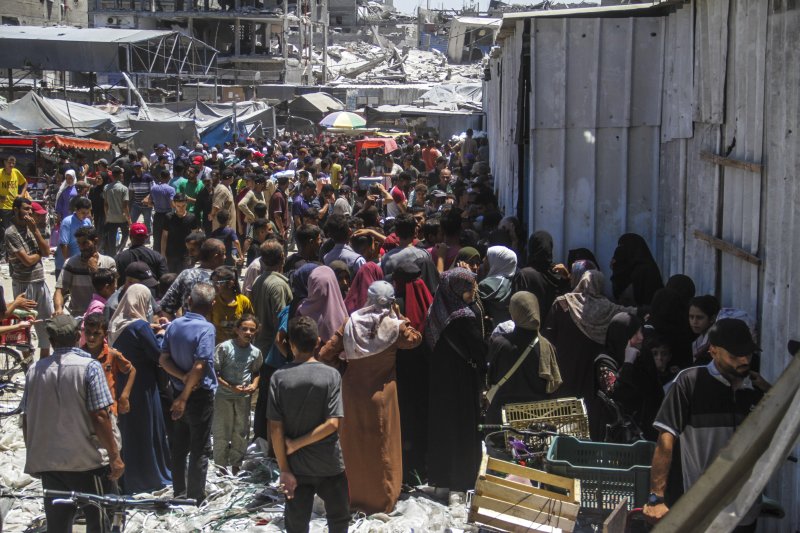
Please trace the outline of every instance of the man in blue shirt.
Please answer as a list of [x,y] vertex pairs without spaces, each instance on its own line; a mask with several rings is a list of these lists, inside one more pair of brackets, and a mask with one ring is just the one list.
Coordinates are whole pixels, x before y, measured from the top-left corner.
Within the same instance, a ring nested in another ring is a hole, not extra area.
[[176,193],[176,189],[168,184],[170,176],[168,171],[162,171],[157,178],[157,182],[151,188],[150,192],[151,202],[154,210],[153,221],[153,249],[160,252],[161,248],[162,233],[164,229],[168,214],[172,212],[173,208],[173,199]]
[[79,253],[79,248],[77,240],[74,235],[75,231],[84,226],[92,226],[91,213],[91,202],[88,198],[78,197],[75,201],[73,214],[66,217],[61,221],[59,232],[59,244],[55,258],[55,277],[58,278],[65,262],[71,257]]
[[[171,406],[172,417],[175,421],[172,439],[170,443],[173,468],[173,490],[176,497],[184,496],[201,502],[206,498],[205,487],[208,464],[211,453],[211,432],[213,416],[214,394],[217,387],[217,380],[214,368],[215,326],[205,318],[210,315],[215,297],[215,288],[207,283],[197,283],[192,289],[188,301],[190,312],[172,322],[166,331],[159,363],[169,375],[173,387],[179,394]],[[185,465],[188,456],[188,473]]]

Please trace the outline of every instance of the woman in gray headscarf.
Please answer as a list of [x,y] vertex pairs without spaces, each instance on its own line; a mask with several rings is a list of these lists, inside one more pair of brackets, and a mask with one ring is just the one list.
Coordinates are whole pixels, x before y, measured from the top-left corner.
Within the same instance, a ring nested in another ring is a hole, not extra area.
[[399,312],[395,299],[393,285],[384,281],[375,281],[368,288],[366,306],[354,312],[320,351],[320,360],[330,364],[346,363],[342,384],[343,404],[348,416],[340,424],[340,439],[347,472],[351,507],[368,513],[393,511],[400,493],[403,473],[400,422],[396,383],[396,350],[414,348],[421,343],[422,337]]
[[478,285],[480,298],[486,313],[492,320],[493,327],[510,319],[509,310],[509,304],[512,294],[512,279],[516,272],[517,260],[515,252],[509,248],[502,246],[493,246],[488,248],[485,261],[488,266],[488,272],[486,276]]

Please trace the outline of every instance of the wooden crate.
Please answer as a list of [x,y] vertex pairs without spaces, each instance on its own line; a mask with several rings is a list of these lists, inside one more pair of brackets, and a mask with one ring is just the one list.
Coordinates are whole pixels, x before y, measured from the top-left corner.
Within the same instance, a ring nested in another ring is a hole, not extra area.
[[[484,455],[477,479],[473,498],[470,505],[469,522],[491,529],[519,533],[540,531],[545,532],[565,531],[570,533],[574,528],[580,505],[580,481],[551,474],[494,458]],[[529,480],[533,483],[548,486],[539,488],[502,477],[495,474],[506,474]]]

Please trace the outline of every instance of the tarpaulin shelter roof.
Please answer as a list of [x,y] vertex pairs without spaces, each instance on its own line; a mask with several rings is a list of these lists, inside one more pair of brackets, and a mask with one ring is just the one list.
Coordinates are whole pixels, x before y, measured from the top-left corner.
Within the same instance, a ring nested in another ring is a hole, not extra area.
[[306,118],[315,118],[333,111],[345,110],[344,104],[327,93],[319,92],[317,93],[312,93],[299,96],[294,99],[288,104],[288,108],[291,114],[300,116]]
[[36,69],[62,71],[101,72],[131,72],[170,76],[185,74],[196,76],[210,76],[216,68],[216,50],[203,42],[175,31],[99,28],[80,28],[60,26],[41,27],[33,26],[6,26],[0,32],[0,68]]
[[23,98],[11,102],[5,110],[0,111],[0,129],[13,132],[37,133],[42,134],[65,134],[77,137],[96,137],[101,133],[107,135],[116,133],[116,127],[111,117],[108,113],[86,105],[56,99],[44,98],[33,92],[28,92]]
[[368,149],[383,148],[385,154],[391,153],[399,148],[394,138],[388,137],[390,138],[372,138],[357,140],[355,141],[356,153],[356,157],[359,157],[360,151],[363,149]]

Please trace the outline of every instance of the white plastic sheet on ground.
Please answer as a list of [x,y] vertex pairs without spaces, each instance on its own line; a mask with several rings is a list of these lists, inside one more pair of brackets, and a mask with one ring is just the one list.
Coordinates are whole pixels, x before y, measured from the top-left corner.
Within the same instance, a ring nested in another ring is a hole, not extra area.
[[[200,508],[179,508],[165,514],[137,511],[129,512],[125,531],[158,533],[207,532],[212,531],[250,533],[283,531],[283,501],[269,480],[276,476],[275,465],[264,457],[263,446],[253,444],[249,447],[243,467],[250,472],[239,477],[221,475],[212,463],[209,467],[207,488],[208,499]],[[40,482],[24,473],[25,453],[24,442],[18,416],[0,418],[0,483],[4,490],[32,497],[16,499],[4,525],[3,532],[23,532],[31,525],[42,519],[44,515]],[[449,507],[421,496],[404,496],[393,513],[368,516],[357,515],[350,528],[351,532],[363,533],[394,532],[441,532],[478,531],[475,527],[466,524],[467,510],[461,499]],[[327,532],[323,503],[317,499],[310,531],[316,533]],[[140,497],[172,497],[172,490],[168,488],[155,494]]]

